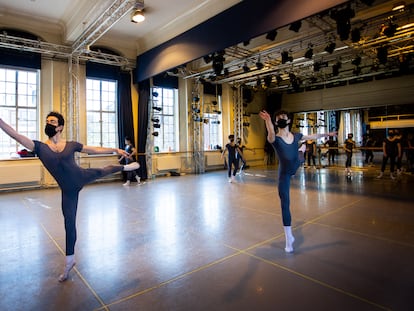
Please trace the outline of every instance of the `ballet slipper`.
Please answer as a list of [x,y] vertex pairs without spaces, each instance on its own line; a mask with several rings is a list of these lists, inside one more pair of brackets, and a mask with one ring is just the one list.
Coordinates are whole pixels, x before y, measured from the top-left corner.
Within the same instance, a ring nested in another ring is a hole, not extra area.
[[290,253],[294,252],[293,251],[293,244],[295,240],[294,236],[293,235],[291,230],[291,226],[284,226],[285,238],[286,242],[285,247],[285,252]]
[[59,277],[59,282],[63,282],[67,280],[68,279],[69,273],[75,265],[76,263],[73,255],[71,255],[66,257],[66,262],[65,267],[63,272]]

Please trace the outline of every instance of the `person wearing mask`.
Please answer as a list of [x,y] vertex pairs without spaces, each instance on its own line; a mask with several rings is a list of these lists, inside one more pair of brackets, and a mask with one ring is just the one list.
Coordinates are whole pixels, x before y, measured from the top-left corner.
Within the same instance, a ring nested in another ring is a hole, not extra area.
[[97,179],[113,173],[124,171],[129,171],[137,169],[137,162],[126,165],[111,165],[101,168],[90,168],[86,169],[82,168],[76,164],[74,156],[75,152],[81,152],[91,154],[102,154],[115,153],[119,155],[127,157],[127,152],[121,149],[113,148],[97,147],[87,146],[75,141],[67,141],[63,138],[64,118],[59,112],[50,112],[46,118],[45,134],[49,137],[45,142],[34,140],[20,134],[0,118],[0,127],[4,132],[26,148],[34,152],[45,167],[55,179],[61,189],[62,199],[61,203],[64,221],[66,240],[66,255],[64,268],[62,273],[58,279],[61,282],[67,280],[69,273],[76,263],[74,255],[75,245],[77,237],[76,226],[76,218],[78,203],[79,193],[85,185],[92,182]]
[[[127,135],[125,138],[125,150],[128,155],[127,157],[123,156],[120,157],[119,161],[121,164],[123,160],[124,161],[126,165],[131,163],[136,162],[137,151],[132,142],[131,138]],[[137,185],[141,185],[142,184],[140,180],[140,178],[136,171],[132,171],[126,172],[126,180],[123,186],[129,186],[131,182],[131,181],[135,180],[137,181]],[[138,169],[139,167],[139,163],[137,163],[138,165]]]
[[373,166],[373,162],[374,156],[373,149],[372,149],[375,145],[375,141],[372,136],[368,134],[364,146],[366,147],[365,152],[365,164],[370,164],[368,165]]
[[[290,133],[289,126],[291,122],[288,112],[283,110],[276,112],[272,118],[267,111],[263,110],[258,114],[265,122],[267,133],[267,140],[273,147],[279,159],[278,172],[278,191],[282,213],[282,219],[285,237],[285,252],[289,253],[293,252],[293,244],[295,240],[292,231],[291,223],[290,200],[290,186],[291,176],[293,176],[302,163],[299,157],[299,146],[301,140],[316,139],[329,136],[335,136],[336,133],[305,135],[298,133]],[[275,126],[278,128],[276,133]]]
[[390,178],[395,180],[394,171],[396,162],[396,158],[401,156],[402,149],[400,139],[396,138],[394,130],[390,129],[388,132],[388,136],[384,139],[382,146],[383,152],[383,157],[380,174],[376,177],[380,180],[383,176],[388,160],[390,160]]
[[348,177],[351,176],[352,171],[351,170],[352,160],[353,150],[356,144],[354,140],[353,139],[353,133],[349,133],[346,140],[345,139],[344,146],[346,156],[345,169],[345,170]]
[[315,168],[316,168],[316,148],[316,144],[315,140],[309,139],[307,141],[306,139],[305,145],[306,147],[305,156],[307,160],[307,166],[310,167],[311,167],[311,159],[312,161],[312,167]]
[[[228,181],[231,183],[235,181],[235,177],[238,170],[238,160],[236,156],[237,153],[239,153],[243,159],[243,155],[242,152],[236,144],[235,142],[235,138],[233,134],[232,134],[228,136],[229,141],[222,152],[221,157],[224,158],[225,154],[228,153],[228,162],[227,166],[228,172]],[[233,168],[233,172],[232,174],[232,170]]]
[[237,138],[236,146],[237,144],[237,146],[241,152],[242,153],[236,153],[236,156],[239,166],[241,161],[242,163],[242,165],[241,165],[238,173],[241,174],[246,166],[246,161],[244,156],[244,152],[245,150],[249,150],[254,152],[254,150],[242,144],[242,140],[241,138]]
[[335,165],[335,158],[338,152],[338,142],[333,139],[335,138],[330,136],[326,142],[325,141],[325,146],[329,147],[328,148],[327,157],[328,155],[328,166]]

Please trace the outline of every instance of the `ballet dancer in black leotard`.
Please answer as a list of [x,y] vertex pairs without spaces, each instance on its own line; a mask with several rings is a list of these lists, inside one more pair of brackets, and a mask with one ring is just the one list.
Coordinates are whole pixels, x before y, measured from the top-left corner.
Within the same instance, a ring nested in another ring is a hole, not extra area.
[[62,133],[64,125],[64,118],[60,113],[54,112],[50,112],[47,117],[46,122],[45,132],[49,139],[44,143],[36,140],[32,140],[20,134],[7,124],[0,117],[0,128],[7,134],[28,149],[34,151],[45,167],[55,179],[61,189],[62,197],[62,210],[64,218],[66,237],[66,259],[63,273],[59,277],[59,281],[63,282],[68,279],[68,274],[75,264],[74,251],[76,240],[76,216],[79,193],[82,188],[87,184],[106,175],[121,171],[130,171],[138,168],[138,163],[135,162],[128,165],[110,165],[103,168],[84,169],[78,166],[75,161],[74,152],[81,152],[92,154],[116,153],[122,156],[128,156],[127,152],[121,149],[85,146],[80,143],[72,141],[65,141],[62,137]]
[[[291,226],[290,197],[290,178],[294,175],[301,164],[298,150],[301,140],[311,140],[329,136],[335,136],[337,133],[317,134],[304,136],[300,133],[294,133],[290,132],[289,127],[290,120],[286,111],[279,111],[274,114],[274,117],[274,125],[270,116],[266,111],[262,111],[258,114],[264,121],[268,132],[267,137],[268,142],[272,145],[279,159],[278,176],[278,190],[281,204],[282,214],[282,220],[284,228],[285,238],[286,242],[285,247],[285,251],[289,253],[293,251],[293,247],[294,237],[292,233]],[[276,134],[274,126],[275,123],[278,128],[278,132]]]

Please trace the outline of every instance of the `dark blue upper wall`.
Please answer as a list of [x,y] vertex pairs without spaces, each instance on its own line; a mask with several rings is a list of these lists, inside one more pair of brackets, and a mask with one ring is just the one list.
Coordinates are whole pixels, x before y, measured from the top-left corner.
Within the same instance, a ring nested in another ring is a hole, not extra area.
[[137,57],[137,82],[143,81],[155,75],[189,62],[211,53],[253,38],[296,21],[325,10],[348,1],[342,0],[245,0],[199,25],[176,37],[148,51]]

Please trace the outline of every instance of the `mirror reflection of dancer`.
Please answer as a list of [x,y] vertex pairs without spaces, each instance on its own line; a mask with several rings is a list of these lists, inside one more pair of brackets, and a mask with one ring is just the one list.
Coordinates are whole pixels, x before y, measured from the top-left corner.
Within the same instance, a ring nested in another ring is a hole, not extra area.
[[[336,133],[306,135],[306,136],[300,133],[292,133],[289,129],[290,120],[286,111],[279,111],[274,114],[273,121],[269,113],[263,110],[258,114],[265,122],[267,130],[267,140],[273,147],[279,159],[278,176],[278,190],[281,204],[282,214],[282,220],[284,228],[285,238],[286,242],[285,247],[285,251],[289,253],[293,251],[293,247],[294,237],[292,233],[291,226],[290,197],[290,184],[291,176],[294,175],[301,164],[298,148],[301,140],[311,140],[329,136],[335,136]],[[276,134],[274,124],[278,127],[278,131]]]
[[122,156],[129,156],[123,149],[86,146],[74,141],[65,141],[62,137],[62,133],[64,125],[64,118],[60,113],[54,112],[50,112],[47,116],[46,120],[45,133],[49,137],[44,143],[36,140],[32,140],[27,137],[20,134],[0,118],[0,128],[7,134],[29,150],[33,150],[40,160],[57,182],[61,189],[62,197],[62,210],[64,219],[66,238],[66,257],[65,266],[63,272],[59,277],[60,282],[67,280],[69,272],[75,266],[74,249],[77,236],[76,231],[76,216],[79,193],[82,188],[87,184],[92,182],[97,179],[110,174],[122,171],[129,171],[137,169],[137,163],[135,162],[128,165],[110,165],[103,168],[83,169],[76,164],[74,157],[74,152],[82,152],[90,154],[99,154],[116,153]]
[[[223,159],[227,151],[228,153],[228,181],[231,183],[235,181],[235,177],[238,170],[238,161],[239,161],[236,155],[239,153],[243,159],[243,155],[241,151],[234,141],[234,135],[232,134],[228,136],[229,141],[230,142],[226,144],[225,148],[222,152],[221,156]],[[233,173],[232,172],[232,168],[234,168]]]

